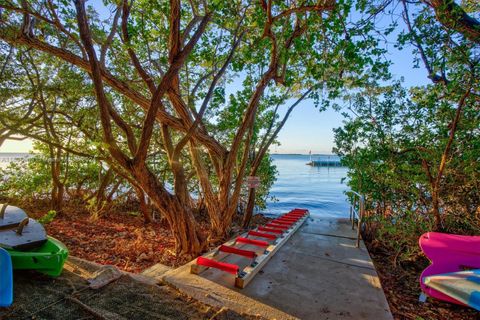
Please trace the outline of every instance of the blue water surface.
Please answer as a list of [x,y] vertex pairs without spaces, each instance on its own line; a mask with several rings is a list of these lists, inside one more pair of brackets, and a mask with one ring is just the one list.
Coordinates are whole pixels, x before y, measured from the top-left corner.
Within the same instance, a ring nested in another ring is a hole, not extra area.
[[[289,211],[294,208],[305,208],[309,210],[312,215],[327,217],[348,217],[349,207],[344,192],[347,188],[345,183],[341,184],[341,179],[346,177],[347,168],[343,167],[314,167],[306,165],[310,160],[310,155],[296,155],[276,154],[272,156],[279,172],[277,179],[270,193],[279,201],[277,202],[269,202],[266,209],[260,212],[269,215],[278,215]],[[29,155],[27,154],[20,154],[0,153],[0,168],[7,166],[12,159],[16,159]],[[311,160],[335,160],[339,157],[324,155],[312,155]]]
[[[271,193],[279,202],[269,202],[266,209],[261,213],[276,215],[287,212],[294,208],[304,208],[309,210],[312,215],[324,217],[348,217],[349,213],[349,204],[344,193],[348,188],[345,182],[340,181],[347,175],[347,168],[343,167],[313,167],[306,164],[310,161],[310,155],[288,155],[274,154],[272,157],[279,173],[276,181],[272,188]],[[313,160],[327,159],[328,156],[312,156]],[[337,156],[330,156],[333,159]]]

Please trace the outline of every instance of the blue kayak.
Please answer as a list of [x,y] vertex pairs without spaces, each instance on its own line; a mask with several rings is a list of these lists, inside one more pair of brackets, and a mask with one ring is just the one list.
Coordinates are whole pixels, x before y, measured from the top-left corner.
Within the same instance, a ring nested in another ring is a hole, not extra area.
[[0,307],[7,307],[11,305],[13,301],[13,282],[12,267],[12,263],[11,258],[8,252],[2,248],[0,248]]

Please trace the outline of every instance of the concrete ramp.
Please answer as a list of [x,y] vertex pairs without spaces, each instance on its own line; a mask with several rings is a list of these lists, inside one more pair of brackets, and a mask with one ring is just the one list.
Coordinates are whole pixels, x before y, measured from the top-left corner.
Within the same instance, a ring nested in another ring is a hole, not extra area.
[[[311,217],[274,256],[246,288],[238,289],[234,287],[234,276],[214,269],[209,269],[199,275],[190,274],[190,267],[193,262],[157,277],[205,304],[229,308],[239,313],[263,317],[269,319],[363,319],[388,320],[393,319],[373,264],[363,243],[359,249],[355,247],[355,233],[347,220],[328,219]],[[238,257],[231,257],[231,263],[241,263]]]

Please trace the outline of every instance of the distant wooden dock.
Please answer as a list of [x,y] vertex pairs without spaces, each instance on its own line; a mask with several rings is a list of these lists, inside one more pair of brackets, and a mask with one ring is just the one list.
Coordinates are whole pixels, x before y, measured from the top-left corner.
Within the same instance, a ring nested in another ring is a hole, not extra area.
[[307,163],[307,165],[313,166],[316,167],[341,167],[343,166],[340,160],[341,159],[324,159],[320,160],[313,160]]

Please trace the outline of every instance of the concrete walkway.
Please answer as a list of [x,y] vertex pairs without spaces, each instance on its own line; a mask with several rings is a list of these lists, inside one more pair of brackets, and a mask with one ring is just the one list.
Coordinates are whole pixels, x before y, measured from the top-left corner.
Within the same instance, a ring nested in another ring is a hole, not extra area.
[[[241,314],[256,315],[269,319],[363,319],[388,320],[393,319],[372,262],[362,242],[361,248],[355,248],[355,233],[351,228],[347,220],[327,219],[314,217],[309,219],[275,255],[245,289],[234,288],[234,276],[210,268],[199,275],[190,274],[190,264],[158,275],[149,274],[170,284],[190,296],[210,305],[229,308]],[[247,259],[229,257],[225,262],[249,264]]]

